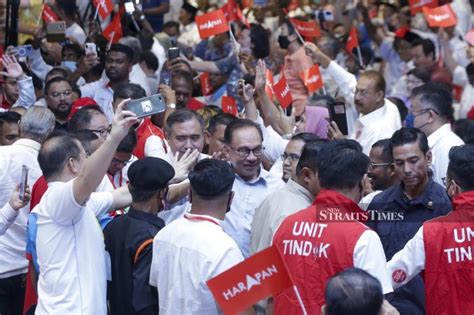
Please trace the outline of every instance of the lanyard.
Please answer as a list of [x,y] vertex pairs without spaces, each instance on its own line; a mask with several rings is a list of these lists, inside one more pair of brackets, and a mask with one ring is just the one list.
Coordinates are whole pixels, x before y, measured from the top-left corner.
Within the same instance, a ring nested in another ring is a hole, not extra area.
[[210,218],[206,216],[195,215],[191,214],[184,214],[184,218],[185,218],[192,221],[205,221],[210,222],[219,226],[220,226],[220,222],[219,224],[215,219]]

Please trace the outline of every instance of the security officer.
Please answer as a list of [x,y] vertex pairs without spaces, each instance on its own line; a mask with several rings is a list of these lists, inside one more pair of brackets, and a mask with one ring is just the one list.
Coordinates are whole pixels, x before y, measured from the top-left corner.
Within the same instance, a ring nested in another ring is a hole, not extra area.
[[156,290],[152,290],[148,283],[149,279],[152,256],[152,246],[153,238],[165,224],[156,214],[162,209],[163,201],[167,193],[168,182],[175,176],[174,168],[164,160],[152,157],[146,157],[133,163],[128,170],[129,186],[133,202],[128,213],[114,219],[104,230],[106,250],[111,255],[112,281],[108,283],[108,298],[110,306],[111,314],[143,314],[158,314]]

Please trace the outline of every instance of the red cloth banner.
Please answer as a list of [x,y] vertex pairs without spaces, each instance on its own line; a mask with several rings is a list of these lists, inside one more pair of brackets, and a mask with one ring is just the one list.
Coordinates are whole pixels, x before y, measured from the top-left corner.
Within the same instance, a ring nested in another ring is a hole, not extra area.
[[424,7],[423,11],[425,18],[428,23],[430,27],[440,27],[444,28],[457,25],[457,19],[455,14],[451,8],[449,4],[434,8],[430,8]]
[[220,9],[215,11],[198,16],[196,16],[195,21],[197,25],[199,34],[201,39],[204,39],[214,35],[229,31],[229,26],[226,18],[222,9]]

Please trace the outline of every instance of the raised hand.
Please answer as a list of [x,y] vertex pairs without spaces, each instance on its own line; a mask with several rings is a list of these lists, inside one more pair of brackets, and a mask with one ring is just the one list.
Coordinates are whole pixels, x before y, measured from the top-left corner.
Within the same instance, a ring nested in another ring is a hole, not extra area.
[[9,203],[12,208],[16,211],[26,206],[29,202],[31,197],[30,190],[28,184],[25,188],[24,198],[22,200],[20,197],[19,193],[19,189],[20,185],[17,185],[16,189],[15,190],[11,196]]
[[119,103],[116,110],[112,123],[111,131],[109,137],[113,140],[119,142],[127,135],[131,126],[139,122],[138,118],[136,116],[133,112],[125,110],[124,109],[126,103],[130,99],[126,99]]
[[24,73],[23,70],[17,60],[15,56],[13,55],[4,54],[1,59],[0,61],[1,61],[6,71],[4,71],[0,72],[0,74],[5,76],[16,80],[20,79],[24,77]]

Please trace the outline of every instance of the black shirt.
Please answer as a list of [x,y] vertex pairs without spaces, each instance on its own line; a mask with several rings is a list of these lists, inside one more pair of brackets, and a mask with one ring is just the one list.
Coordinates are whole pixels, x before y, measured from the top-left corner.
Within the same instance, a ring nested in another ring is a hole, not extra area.
[[153,239],[160,229],[164,227],[164,221],[154,215],[130,208],[127,214],[117,217],[110,222],[104,230],[105,238],[105,246],[111,258],[112,281],[108,283],[108,287],[107,294],[112,315],[119,314],[158,314],[158,303],[157,290],[149,285],[149,280],[152,255],[152,244],[145,247],[140,253],[136,262],[133,262],[138,249],[145,241]]

